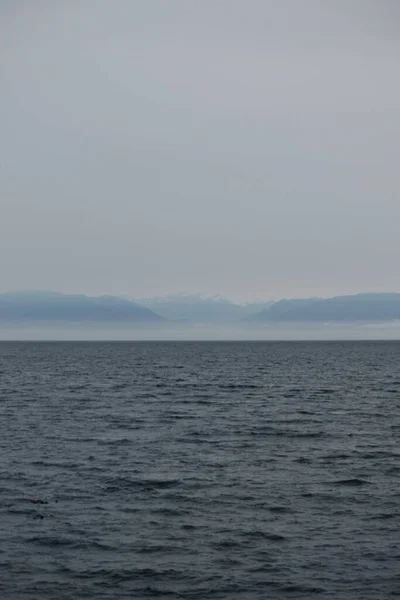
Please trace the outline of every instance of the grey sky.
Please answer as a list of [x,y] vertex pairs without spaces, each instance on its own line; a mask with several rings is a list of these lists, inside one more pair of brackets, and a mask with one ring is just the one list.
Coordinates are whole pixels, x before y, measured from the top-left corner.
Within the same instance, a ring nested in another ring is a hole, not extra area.
[[222,294],[239,299],[324,295],[370,291],[400,291],[400,184],[398,163],[400,154],[400,3],[396,0],[3,0],[0,4],[1,35],[0,58],[0,221],[1,291],[19,288],[37,288],[73,292],[144,295],[184,291]]

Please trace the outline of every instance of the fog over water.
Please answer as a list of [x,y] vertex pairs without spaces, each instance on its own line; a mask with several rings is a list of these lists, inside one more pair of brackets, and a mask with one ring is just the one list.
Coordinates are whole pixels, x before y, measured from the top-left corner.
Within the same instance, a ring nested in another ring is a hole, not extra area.
[[87,340],[100,341],[106,340],[135,341],[200,341],[271,340],[371,340],[400,340],[400,322],[393,323],[347,324],[292,324],[253,326],[237,325],[233,326],[195,325],[184,327],[169,326],[161,327],[134,327],[130,326],[116,327],[115,324],[84,326],[60,324],[56,325],[23,327],[0,327],[0,340],[48,340],[83,341]]

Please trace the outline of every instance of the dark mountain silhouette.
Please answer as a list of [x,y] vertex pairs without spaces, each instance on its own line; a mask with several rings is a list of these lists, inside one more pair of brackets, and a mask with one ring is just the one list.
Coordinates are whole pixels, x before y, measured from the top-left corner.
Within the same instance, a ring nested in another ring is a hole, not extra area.
[[400,293],[369,293],[345,296],[341,296],[325,299],[293,300],[283,300],[274,304],[269,308],[250,317],[246,320],[256,322],[355,322],[388,321],[400,319]]
[[164,319],[147,308],[133,302],[112,296],[91,297],[83,295],[75,295],[52,292],[11,292],[0,295],[0,321],[13,321],[88,321],[105,322],[124,321],[150,323],[164,322]]

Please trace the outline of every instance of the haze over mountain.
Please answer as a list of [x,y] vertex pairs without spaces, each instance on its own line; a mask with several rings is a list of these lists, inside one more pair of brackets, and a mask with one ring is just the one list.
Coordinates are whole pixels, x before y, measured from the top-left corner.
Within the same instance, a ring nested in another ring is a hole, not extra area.
[[247,316],[247,320],[256,322],[266,320],[270,321],[279,320],[287,313],[302,307],[310,305],[315,299],[283,299],[273,303],[269,306],[262,308],[258,311]]
[[54,321],[75,322],[125,322],[162,324],[164,319],[147,308],[128,300],[111,296],[91,297],[84,295],[63,294],[55,292],[43,292],[27,291],[25,292],[11,292],[0,295],[0,321],[11,323],[20,322]]
[[293,300],[281,300],[268,308],[248,317],[248,321],[256,323],[269,322],[280,322],[284,323],[297,322],[371,322],[390,321],[400,319],[400,293],[372,293],[370,294],[360,294],[348,296],[341,296],[325,299]]
[[148,308],[167,319],[188,321],[196,323],[222,323],[237,322],[248,316],[265,309],[273,304],[271,301],[249,303],[240,305],[220,296],[205,296],[193,294],[186,294],[184,293],[150,298],[135,298],[136,302]]
[[[206,339],[247,336],[263,338],[268,327],[270,336],[280,337],[283,331],[288,340],[292,336],[301,335],[298,327],[311,326],[313,335],[318,330],[321,337],[332,334],[320,328],[328,324],[356,325],[364,323],[371,327],[381,323],[393,324],[400,319],[400,293],[362,294],[350,296],[341,296],[325,299],[285,299],[272,303],[256,303],[242,306],[220,297],[204,297],[186,294],[141,300],[143,304],[114,296],[93,297],[52,292],[27,291],[23,292],[11,292],[0,295],[0,326],[8,331],[18,328],[23,332],[38,326],[38,337],[42,337],[41,328],[47,331],[50,326],[60,327],[59,332],[74,327],[80,332],[87,325],[90,329],[88,336],[101,335],[101,331],[109,331],[114,327],[116,339],[134,334],[135,330],[143,333],[147,327],[150,336],[160,336],[166,339],[187,339],[200,333]],[[308,335],[303,328],[303,335]]]

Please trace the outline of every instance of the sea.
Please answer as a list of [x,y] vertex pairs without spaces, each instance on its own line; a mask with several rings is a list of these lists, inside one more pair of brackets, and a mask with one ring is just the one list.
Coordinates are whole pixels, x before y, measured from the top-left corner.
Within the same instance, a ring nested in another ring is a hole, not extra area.
[[386,600],[400,595],[400,342],[133,342],[60,342],[0,343],[0,600],[160,599],[227,600],[285,599]]

